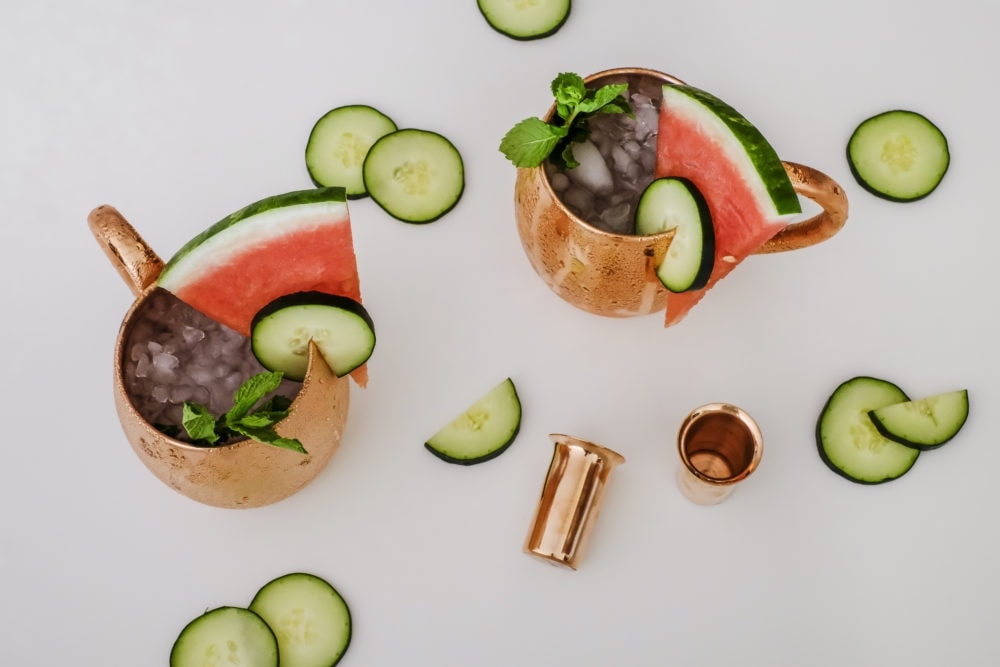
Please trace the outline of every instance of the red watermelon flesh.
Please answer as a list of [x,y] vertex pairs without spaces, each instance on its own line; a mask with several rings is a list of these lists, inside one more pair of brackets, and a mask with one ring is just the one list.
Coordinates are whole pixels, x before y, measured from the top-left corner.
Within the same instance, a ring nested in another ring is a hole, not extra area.
[[[157,283],[195,309],[244,335],[250,335],[251,321],[256,313],[276,298],[297,292],[316,291],[348,297],[361,302],[360,284],[346,199],[342,188],[323,188],[275,196],[251,205],[225,218],[191,240],[166,264]],[[363,365],[350,374],[361,387],[367,383],[367,368]]]
[[713,220],[715,239],[714,265],[708,284],[702,289],[668,294],[664,325],[669,326],[681,321],[711,288],[742,261],[787,225],[792,217],[801,211],[797,195],[777,154],[756,128],[730,106],[706,92],[689,86],[664,85],[658,129],[656,177],[683,177],[692,181],[705,198]]

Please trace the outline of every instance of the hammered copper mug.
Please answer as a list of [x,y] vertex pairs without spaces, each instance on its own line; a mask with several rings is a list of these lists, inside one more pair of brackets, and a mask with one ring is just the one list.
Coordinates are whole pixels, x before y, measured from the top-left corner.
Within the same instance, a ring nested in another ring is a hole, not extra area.
[[164,263],[116,209],[103,205],[90,213],[88,220],[91,231],[136,298],[121,325],[115,346],[113,378],[115,407],[125,435],[139,459],[160,480],[183,495],[202,503],[223,508],[249,508],[270,504],[294,494],[310,482],[323,470],[339,447],[349,408],[349,381],[347,377],[337,378],[314,346],[310,343],[308,371],[286,417],[274,427],[280,436],[299,439],[308,455],[251,440],[241,440],[221,446],[200,447],[169,437],[151,424],[137,411],[127,393],[124,376],[125,344],[143,306],[157,288],[155,283]]
[[[672,230],[648,236],[615,234],[600,229],[579,218],[558,197],[543,166],[518,169],[515,185],[515,214],[522,246],[533,268],[554,293],[570,304],[590,313],[612,317],[647,315],[665,309],[668,293],[656,275],[656,270],[666,254],[673,236]],[[816,202],[823,210],[811,218],[789,225],[755,252],[759,254],[804,248],[828,239],[838,232],[847,219],[847,199],[843,189],[825,174],[804,165],[783,162],[796,193]],[[645,68],[617,68],[597,73],[583,79],[589,87],[638,80],[651,80],[656,83],[684,85],[683,81],[671,75]],[[556,114],[553,106],[542,119],[548,121]]]

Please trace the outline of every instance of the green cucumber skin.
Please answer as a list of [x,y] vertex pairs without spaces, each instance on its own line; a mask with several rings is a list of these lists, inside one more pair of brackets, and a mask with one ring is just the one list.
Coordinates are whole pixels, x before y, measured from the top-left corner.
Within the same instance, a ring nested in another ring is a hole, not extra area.
[[[319,305],[332,307],[350,312],[364,321],[371,333],[372,350],[376,346],[377,339],[373,320],[365,307],[361,304],[345,296],[312,291],[294,293],[277,298],[262,308],[253,318],[251,322],[251,350],[255,357],[260,361],[257,348],[257,342],[254,332],[260,323],[274,313],[290,307]],[[344,377],[368,361],[367,357],[363,362],[339,373],[334,372],[339,377]],[[301,382],[305,378],[286,373],[285,377],[290,380]]]
[[520,430],[520,424],[513,431],[509,439],[499,447],[495,449],[483,456],[472,458],[458,458],[452,457],[434,448],[431,443],[427,442],[424,443],[426,449],[440,459],[449,463],[468,466],[486,462],[498,457],[506,451],[514,442]]
[[[707,201],[695,184],[688,179],[680,177],[665,177],[657,180],[672,180],[681,183],[689,193],[697,208],[700,220],[702,233],[702,256],[698,271],[691,283],[683,289],[673,289],[661,280],[665,287],[672,292],[678,293],[703,289],[708,283],[714,269],[716,248],[714,226]],[[638,207],[642,206],[641,198]],[[639,214],[639,209],[637,209],[637,217]]]
[[[867,480],[855,477],[849,475],[828,458],[823,446],[822,427],[823,419],[839,391],[835,390],[827,400],[819,414],[815,431],[815,436],[819,457],[828,468],[841,477],[857,484],[869,486],[879,485],[899,478],[911,469],[919,457],[915,457],[909,466],[894,476],[888,476],[879,480]],[[880,382],[887,382],[879,378],[875,378],[871,376],[857,376],[838,385],[838,390],[843,385],[856,380],[872,380]],[[909,400],[907,396],[904,400]]]
[[896,203],[907,203],[919,201],[925,198],[934,192],[944,178],[950,166],[950,149],[947,138],[937,125],[925,117],[921,115],[925,122],[939,132],[944,142],[944,149],[949,158],[943,169],[940,177],[936,183],[924,193],[913,197],[898,197],[882,191],[871,185],[855,166],[855,161],[852,155],[851,146],[855,136],[862,127],[867,123],[883,117],[898,113],[916,113],[907,110],[899,109],[895,109],[877,114],[861,122],[852,134],[847,143],[845,151],[847,161],[851,175],[860,187],[865,191],[881,199]]
[[492,23],[487,13],[483,8],[481,0],[477,0],[477,5],[483,17],[491,28],[498,33],[516,41],[526,42],[545,38],[551,36],[560,30],[565,24],[571,14],[572,6],[572,2],[568,2],[566,12],[561,20],[551,28],[544,32],[527,35],[516,35],[503,30]]
[[500,445],[486,454],[476,457],[454,457],[436,448],[432,442],[428,441],[424,443],[425,448],[441,460],[454,464],[469,466],[487,462],[500,456],[511,446],[518,436],[523,415],[523,406],[516,386],[511,379],[507,378],[504,382],[510,387],[514,401],[517,406],[517,421],[508,439]]
[[185,652],[187,648],[185,644],[186,634],[198,624],[204,622],[207,617],[232,611],[242,614],[251,614],[260,620],[260,631],[269,633],[273,643],[275,654],[275,667],[279,666],[277,653],[278,647],[277,638],[273,630],[259,614],[246,608],[240,608],[228,606],[224,606],[208,610],[200,616],[190,621],[182,630],[172,646],[169,658],[169,666],[174,667],[185,667],[191,664],[186,658]]
[[950,441],[957,435],[968,419],[968,411],[969,405],[967,392],[965,393],[966,413],[959,424],[957,424],[953,433],[947,437],[939,441],[932,443],[920,443],[911,441],[893,434],[873,415],[874,411],[869,411],[869,416],[877,431],[884,437],[888,439],[911,448],[922,451],[928,451],[939,448]]
[[346,203],[347,199],[344,187],[336,186],[332,187],[295,191],[269,197],[250,204],[227,216],[197,235],[180,248],[165,265],[160,275],[164,276],[192,250],[209,238],[242,221],[264,212],[274,209],[327,202]]
[[[345,109],[358,108],[369,109],[375,113],[383,117],[398,130],[395,121],[390,117],[381,111],[369,105],[359,104],[345,105],[332,109],[324,114],[313,126],[312,134],[323,121],[332,114]],[[350,201],[364,199],[368,197],[367,191],[355,194],[345,193],[346,199]],[[311,171],[307,168],[311,182],[318,188],[324,189],[330,187],[316,180],[312,175]],[[305,151],[307,164],[308,164],[309,146],[308,141]]]
[[464,195],[466,182],[464,158],[453,142],[443,135],[434,131],[415,128],[401,128],[396,131],[379,139],[369,150],[363,169],[363,174],[367,167],[368,158],[385,147],[380,145],[383,141],[390,142],[398,138],[393,135],[417,134],[435,138],[451,148],[457,159],[460,184],[451,201],[431,216],[418,218],[407,216],[395,210],[395,206],[388,205],[378,193],[372,193],[366,177],[365,184],[369,197],[392,218],[408,224],[420,225],[432,223],[439,220],[455,208]]
[[[346,635],[338,656],[327,667],[333,667],[339,663],[347,653],[353,638],[353,616],[350,609],[350,605],[337,588],[321,577],[305,572],[292,572],[273,579],[260,588],[247,608],[252,611],[255,603],[259,602],[262,596],[266,594],[269,588],[275,585],[280,585],[282,581],[286,581],[295,578],[300,578],[316,581],[318,585],[328,587],[343,604],[344,611],[346,615],[345,621],[347,630]],[[280,642],[279,645],[279,667],[280,667]]]
[[774,149],[757,128],[735,109],[725,102],[705,91],[688,85],[666,84],[671,88],[684,94],[712,110],[739,140],[757,172],[764,183],[779,215],[794,214],[801,213],[801,204],[781,160]]

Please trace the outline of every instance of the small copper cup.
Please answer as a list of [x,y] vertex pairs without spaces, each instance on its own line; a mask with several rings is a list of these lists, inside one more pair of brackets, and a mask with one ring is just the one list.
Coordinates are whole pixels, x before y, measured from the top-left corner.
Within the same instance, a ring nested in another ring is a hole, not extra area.
[[125,344],[136,321],[136,315],[154,290],[163,262],[118,211],[109,206],[101,206],[90,213],[88,220],[91,231],[136,298],[121,324],[114,352],[114,402],[125,436],[142,463],[160,480],[178,492],[201,503],[226,508],[249,508],[273,503],[295,493],[315,478],[337,451],[346,422],[349,404],[349,381],[347,377],[338,378],[325,362],[314,344],[310,344],[308,371],[290,409],[290,415],[274,426],[279,435],[299,439],[308,455],[250,440],[242,440],[216,447],[200,447],[169,437],[151,424],[136,410],[126,390],[124,375]]
[[[543,166],[518,169],[515,185],[515,215],[522,246],[534,270],[557,296],[576,307],[597,315],[619,317],[647,315],[665,309],[668,293],[655,273],[666,254],[673,237],[672,230],[649,236],[616,234],[601,230],[578,217],[561,200],[553,188]],[[843,189],[825,174],[804,165],[786,162],[784,166],[797,193],[814,201],[824,210],[809,219],[789,225],[755,252],[759,254],[804,248],[828,239],[840,230],[847,218],[847,199]],[[681,80],[671,75],[645,68],[617,68],[596,73],[584,79],[592,87],[638,79],[650,80],[660,84],[684,84]],[[556,112],[553,105],[542,119],[549,121]]]
[[552,563],[573,569],[577,568],[599,513],[608,477],[614,468],[625,461],[624,457],[608,448],[567,435],[551,434],[554,451],[544,482],[540,498],[524,548],[527,553],[538,556]]
[[747,478],[759,465],[763,452],[763,441],[760,429],[751,416],[739,407],[725,403],[713,403],[699,407],[688,415],[679,429],[677,443],[681,463],[677,475],[678,484],[683,494],[694,503],[702,505],[719,504],[731,494],[735,486]]

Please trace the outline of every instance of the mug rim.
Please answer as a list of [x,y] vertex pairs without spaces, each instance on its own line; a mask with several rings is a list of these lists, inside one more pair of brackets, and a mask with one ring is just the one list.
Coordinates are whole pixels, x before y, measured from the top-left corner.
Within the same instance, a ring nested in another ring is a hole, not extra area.
[[[561,212],[565,214],[573,221],[582,225],[597,235],[617,240],[636,239],[658,239],[673,234],[673,230],[667,230],[653,234],[644,235],[632,234],[622,234],[605,230],[598,227],[575,214],[563,201],[553,188],[543,163],[531,169],[539,170],[540,182]],[[619,67],[602,70],[582,78],[587,85],[605,78],[623,76],[648,76],[673,85],[686,85],[682,80],[670,74],[655,69],[642,67]],[[554,102],[540,119],[548,123],[557,111]]]

